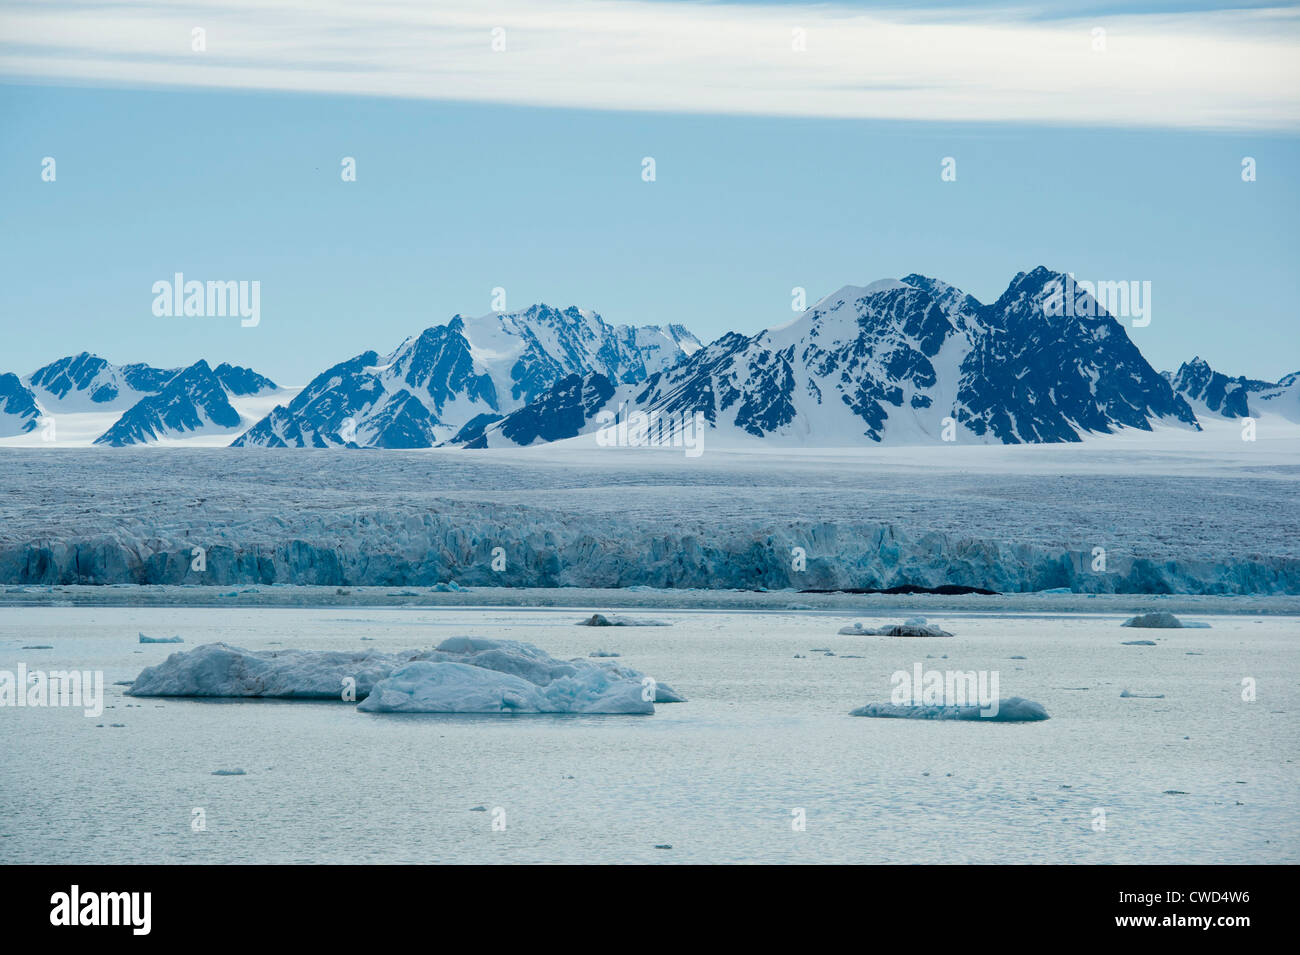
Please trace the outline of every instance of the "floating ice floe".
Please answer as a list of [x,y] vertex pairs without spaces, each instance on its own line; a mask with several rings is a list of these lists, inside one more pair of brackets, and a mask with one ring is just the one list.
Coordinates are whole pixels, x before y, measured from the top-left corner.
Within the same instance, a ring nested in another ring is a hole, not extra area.
[[851,716],[883,718],[898,718],[932,720],[970,720],[992,722],[1018,722],[1046,720],[1050,718],[1042,704],[1019,697],[999,699],[996,714],[982,715],[986,710],[978,704],[966,705],[920,705],[885,703],[870,703],[849,712]]
[[[352,699],[366,700],[365,712],[653,712],[653,704],[684,701],[674,689],[616,661],[558,660],[532,645],[516,641],[453,636],[434,649],[395,652],[359,651],[277,650],[250,651],[220,643],[172,654],[166,661],[142,671],[126,694],[134,696],[251,697],[343,700],[348,689]],[[411,670],[413,663],[432,665]],[[370,700],[382,687],[386,694]]]
[[651,627],[670,626],[667,622],[649,619],[642,619],[628,618],[615,615],[606,615],[595,613],[588,618],[578,621],[577,625],[581,626],[600,627]]
[[912,617],[899,624],[893,624],[874,629],[865,627],[859,622],[842,628],[837,632],[841,635],[911,637],[951,637],[953,634],[927,622],[925,617]]
[[247,775],[246,771],[241,768],[236,768],[234,769],[220,769],[212,771],[211,775],[218,776],[240,776]]
[[184,643],[183,638],[179,636],[175,636],[167,638],[155,638],[146,636],[142,633],[138,633],[139,643],[144,644],[169,644]]
[[591,667],[540,685],[513,674],[462,663],[417,661],[398,668],[393,674],[378,683],[370,695],[358,707],[359,711],[379,713],[534,713],[653,714],[654,708],[640,682],[624,679],[603,668]]
[[1132,641],[1122,641],[1120,645],[1131,646],[1155,646],[1157,645],[1155,641],[1147,640],[1136,640]]
[[1121,627],[1138,628],[1181,628],[1185,626],[1178,618],[1171,613],[1163,611],[1136,615],[1122,623]]
[[589,653],[589,657],[598,658],[612,658],[622,656],[619,652],[602,649],[598,649]]
[[436,592],[465,592],[466,588],[462,588],[453,580],[448,582],[435,584],[431,589]]
[[126,693],[133,696],[194,697],[251,697],[342,700],[347,678],[354,682],[356,700],[366,696],[374,684],[400,666],[434,651],[406,651],[395,653],[368,651],[273,650],[251,651],[217,642],[173,654],[158,665],[143,670]]
[[1132,693],[1127,689],[1123,689],[1120,694],[1120,698],[1149,699],[1165,699],[1165,694],[1144,694]]

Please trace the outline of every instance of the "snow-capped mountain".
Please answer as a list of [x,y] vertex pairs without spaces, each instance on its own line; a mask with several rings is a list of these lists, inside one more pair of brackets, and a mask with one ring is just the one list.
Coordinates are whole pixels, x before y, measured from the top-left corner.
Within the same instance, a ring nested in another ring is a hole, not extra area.
[[[814,446],[939,442],[948,431],[954,440],[999,443],[1080,441],[1083,435],[1130,427],[1150,430],[1155,421],[1200,429],[1192,409],[1143,358],[1120,324],[1100,307],[1076,309],[1074,315],[1050,315],[1053,297],[1082,295],[1070,277],[1041,268],[1017,275],[1001,298],[988,306],[942,281],[915,274],[862,287],[847,287],[823,299],[792,322],[751,336],[731,332],[639,385],[620,384],[598,405],[594,400],[606,391],[594,380],[564,383],[564,391],[459,438],[476,447],[534,443],[546,434],[590,431],[613,413],[682,422],[700,413],[720,437]],[[554,426],[542,422],[549,407],[564,417]],[[572,418],[580,407],[587,423],[575,431]]]
[[1243,378],[1230,378],[1212,369],[1206,361],[1197,356],[1189,362],[1184,362],[1175,373],[1164,373],[1174,390],[1185,398],[1198,414],[1209,413],[1218,414],[1228,418],[1246,417],[1250,414],[1248,403],[1248,380]]
[[34,393],[15,375],[11,373],[0,374],[0,437],[24,434],[35,429],[42,414],[42,409]]
[[[645,437],[625,424],[643,417],[661,438],[698,421],[721,444],[834,447],[955,442],[1002,444],[1069,442],[1126,428],[1149,430],[1160,423],[1199,431],[1198,415],[1236,417],[1272,412],[1300,422],[1300,371],[1273,382],[1223,376],[1198,357],[1172,373],[1156,374],[1120,324],[1066,275],[1041,267],[1017,275],[997,301],[986,305],[954,286],[920,274],[841,288],[785,324],[750,335],[731,332],[704,347],[684,326],[612,326],[594,311],[544,306],[468,319],[458,315],[401,343],[386,356],[371,350],[326,369],[299,392],[281,388],[251,369],[198,362],[184,369],[162,369],[143,364],[114,365],[88,352],[60,359],[22,379],[0,375],[0,436],[9,444],[32,444],[39,417],[50,416],[62,444],[229,443],[235,446],[425,448],[448,445],[476,448],[545,444],[618,427],[615,444]],[[1077,304],[1067,314],[1051,305],[1067,299]]]
[[237,435],[244,420],[230,399],[235,396],[256,395],[277,389],[273,382],[249,369],[222,363],[215,371],[202,359],[173,376],[158,393],[141,399],[123,414],[116,423],[93,442],[98,445],[124,446],[180,438],[197,433]]
[[80,411],[107,411],[127,408],[145,396],[157,393],[180,370],[155,368],[146,364],[113,365],[104,359],[86,352],[50,362],[24,379],[45,408],[51,411],[75,412]]
[[[203,360],[183,369],[166,369],[143,364],[116,365],[85,351],[50,363],[22,379],[14,375],[0,375],[0,438],[15,438],[14,445],[49,444],[58,446],[117,445],[181,441],[202,435],[205,443],[225,444],[266,413],[276,400],[287,400],[292,393],[249,368],[223,363],[213,369]],[[29,436],[46,416],[51,426],[39,436]]]
[[1203,359],[1198,356],[1181,365],[1175,373],[1163,373],[1175,391],[1183,396],[1198,414],[1214,414],[1229,418],[1253,417],[1266,412],[1278,413],[1292,420],[1300,420],[1300,372],[1291,373],[1275,383],[1240,376],[1229,377],[1215,370]]
[[619,383],[637,383],[699,349],[697,339],[680,325],[638,327],[609,325],[596,312],[536,305],[520,312],[491,314],[471,320],[458,315],[445,325],[432,327],[404,342],[385,357],[371,350],[332,367],[316,377],[289,405],[278,407],[234,443],[240,445],[312,447],[349,446],[399,448],[430,447],[458,433],[469,421],[503,415],[534,401],[565,376],[598,372]]

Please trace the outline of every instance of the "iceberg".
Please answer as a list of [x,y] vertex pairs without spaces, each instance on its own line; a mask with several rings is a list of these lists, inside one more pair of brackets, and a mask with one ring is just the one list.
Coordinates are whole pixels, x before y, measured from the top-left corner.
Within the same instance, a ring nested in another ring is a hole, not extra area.
[[841,635],[862,636],[925,637],[951,637],[953,634],[927,622],[924,617],[912,617],[900,624],[893,624],[874,629],[865,627],[859,622],[842,628],[837,632]]
[[999,700],[996,714],[989,716],[981,716],[982,707],[978,705],[920,705],[885,703],[870,703],[850,711],[850,716],[885,718],[900,718],[930,720],[970,720],[992,722],[1021,722],[1046,720],[1050,718],[1042,704],[1019,697],[1013,697]]
[[1162,611],[1136,615],[1120,625],[1123,627],[1136,628],[1183,628],[1184,624],[1173,614]]
[[[595,664],[625,679],[630,679],[640,683],[646,678],[641,672],[611,660],[600,660]],[[662,704],[687,702],[685,697],[666,683],[655,681],[655,702]],[[575,663],[587,663],[588,661],[579,660]]]
[[671,626],[666,622],[649,619],[639,619],[622,617],[615,615],[606,615],[595,613],[591,617],[578,621],[577,625],[595,627],[648,627]]
[[297,650],[251,651],[221,643],[202,645],[191,650],[174,653],[160,664],[143,670],[133,683],[126,695],[149,697],[240,697],[343,700],[346,679],[354,680],[356,698],[360,699],[369,693],[374,684],[401,665],[422,656],[420,650],[398,653]]
[[[383,682],[413,663],[456,664],[494,674],[478,682],[494,681],[499,690],[518,693],[520,688],[496,679],[501,675],[517,678],[537,689],[569,679],[583,685],[579,689],[565,683],[551,691],[544,708],[533,712],[606,712],[581,708],[616,684],[635,685],[639,699],[647,676],[615,661],[557,660],[533,645],[516,641],[453,636],[431,650],[410,650],[391,653],[374,651],[271,650],[251,651],[219,642],[172,654],[160,664],[143,670],[126,692],[137,697],[235,697],[363,701]],[[425,670],[407,672],[402,685],[433,680],[433,684],[421,699],[430,698],[438,685],[457,686],[470,697],[473,678],[451,674],[429,677]],[[681,702],[685,699],[667,684],[654,682],[654,701],[645,701],[653,712],[653,702]],[[482,710],[453,709],[444,712],[486,712]],[[558,708],[567,698],[570,709]],[[396,684],[389,693],[401,693]],[[408,702],[404,711],[415,711]],[[532,699],[525,693],[519,700]]]
[[359,711],[374,713],[525,713],[654,714],[654,703],[645,697],[641,683],[622,678],[602,668],[593,666],[540,686],[510,673],[462,663],[418,661],[401,667],[380,683],[358,707]]
[[138,633],[138,639],[140,644],[167,644],[184,643],[183,638],[179,636],[175,636],[168,638],[155,638],[146,636],[142,633]]

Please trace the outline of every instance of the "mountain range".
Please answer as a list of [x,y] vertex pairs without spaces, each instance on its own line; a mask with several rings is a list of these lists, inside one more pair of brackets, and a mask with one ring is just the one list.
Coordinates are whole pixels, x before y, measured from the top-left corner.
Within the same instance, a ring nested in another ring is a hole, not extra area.
[[615,422],[657,422],[670,431],[696,419],[725,442],[827,447],[955,441],[998,444],[1072,442],[1125,428],[1148,430],[1159,424],[1198,430],[1205,415],[1238,418],[1272,412],[1300,422],[1300,372],[1274,382],[1223,375],[1197,356],[1174,372],[1156,373],[1119,323],[1096,303],[1063,316],[1049,304],[1066,296],[1086,296],[1069,276],[1041,267],[1017,274],[1000,298],[988,305],[937,279],[915,274],[835,291],[785,325],[749,335],[732,332],[705,346],[683,326],[612,326],[592,310],[538,306],[430,327],[387,353],[369,350],[323,370],[302,390],[284,389],[250,369],[198,361],[185,368],[161,369],[142,364],[115,365],[87,353],[60,359],[28,375],[0,374],[0,438],[33,432],[43,417],[100,413],[106,425],[92,443],[115,446],[166,443],[201,435],[237,446],[423,448],[444,445],[471,448],[528,446],[590,434]]

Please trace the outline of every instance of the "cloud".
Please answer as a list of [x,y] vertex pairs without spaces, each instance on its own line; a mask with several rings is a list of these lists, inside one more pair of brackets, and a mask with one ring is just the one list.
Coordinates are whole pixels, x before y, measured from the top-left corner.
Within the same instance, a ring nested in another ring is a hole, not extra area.
[[[1041,19],[1020,10],[882,11],[868,13],[835,4],[725,4],[639,0],[502,0],[495,2],[291,0],[284,2],[73,3],[9,0],[0,12],[0,75],[25,81],[300,91],[599,109],[821,117],[1034,122],[1093,125],[1296,130],[1300,123],[1300,13],[1293,9],[1106,15],[1081,20]],[[193,29],[203,29],[206,50],[192,50]]]

